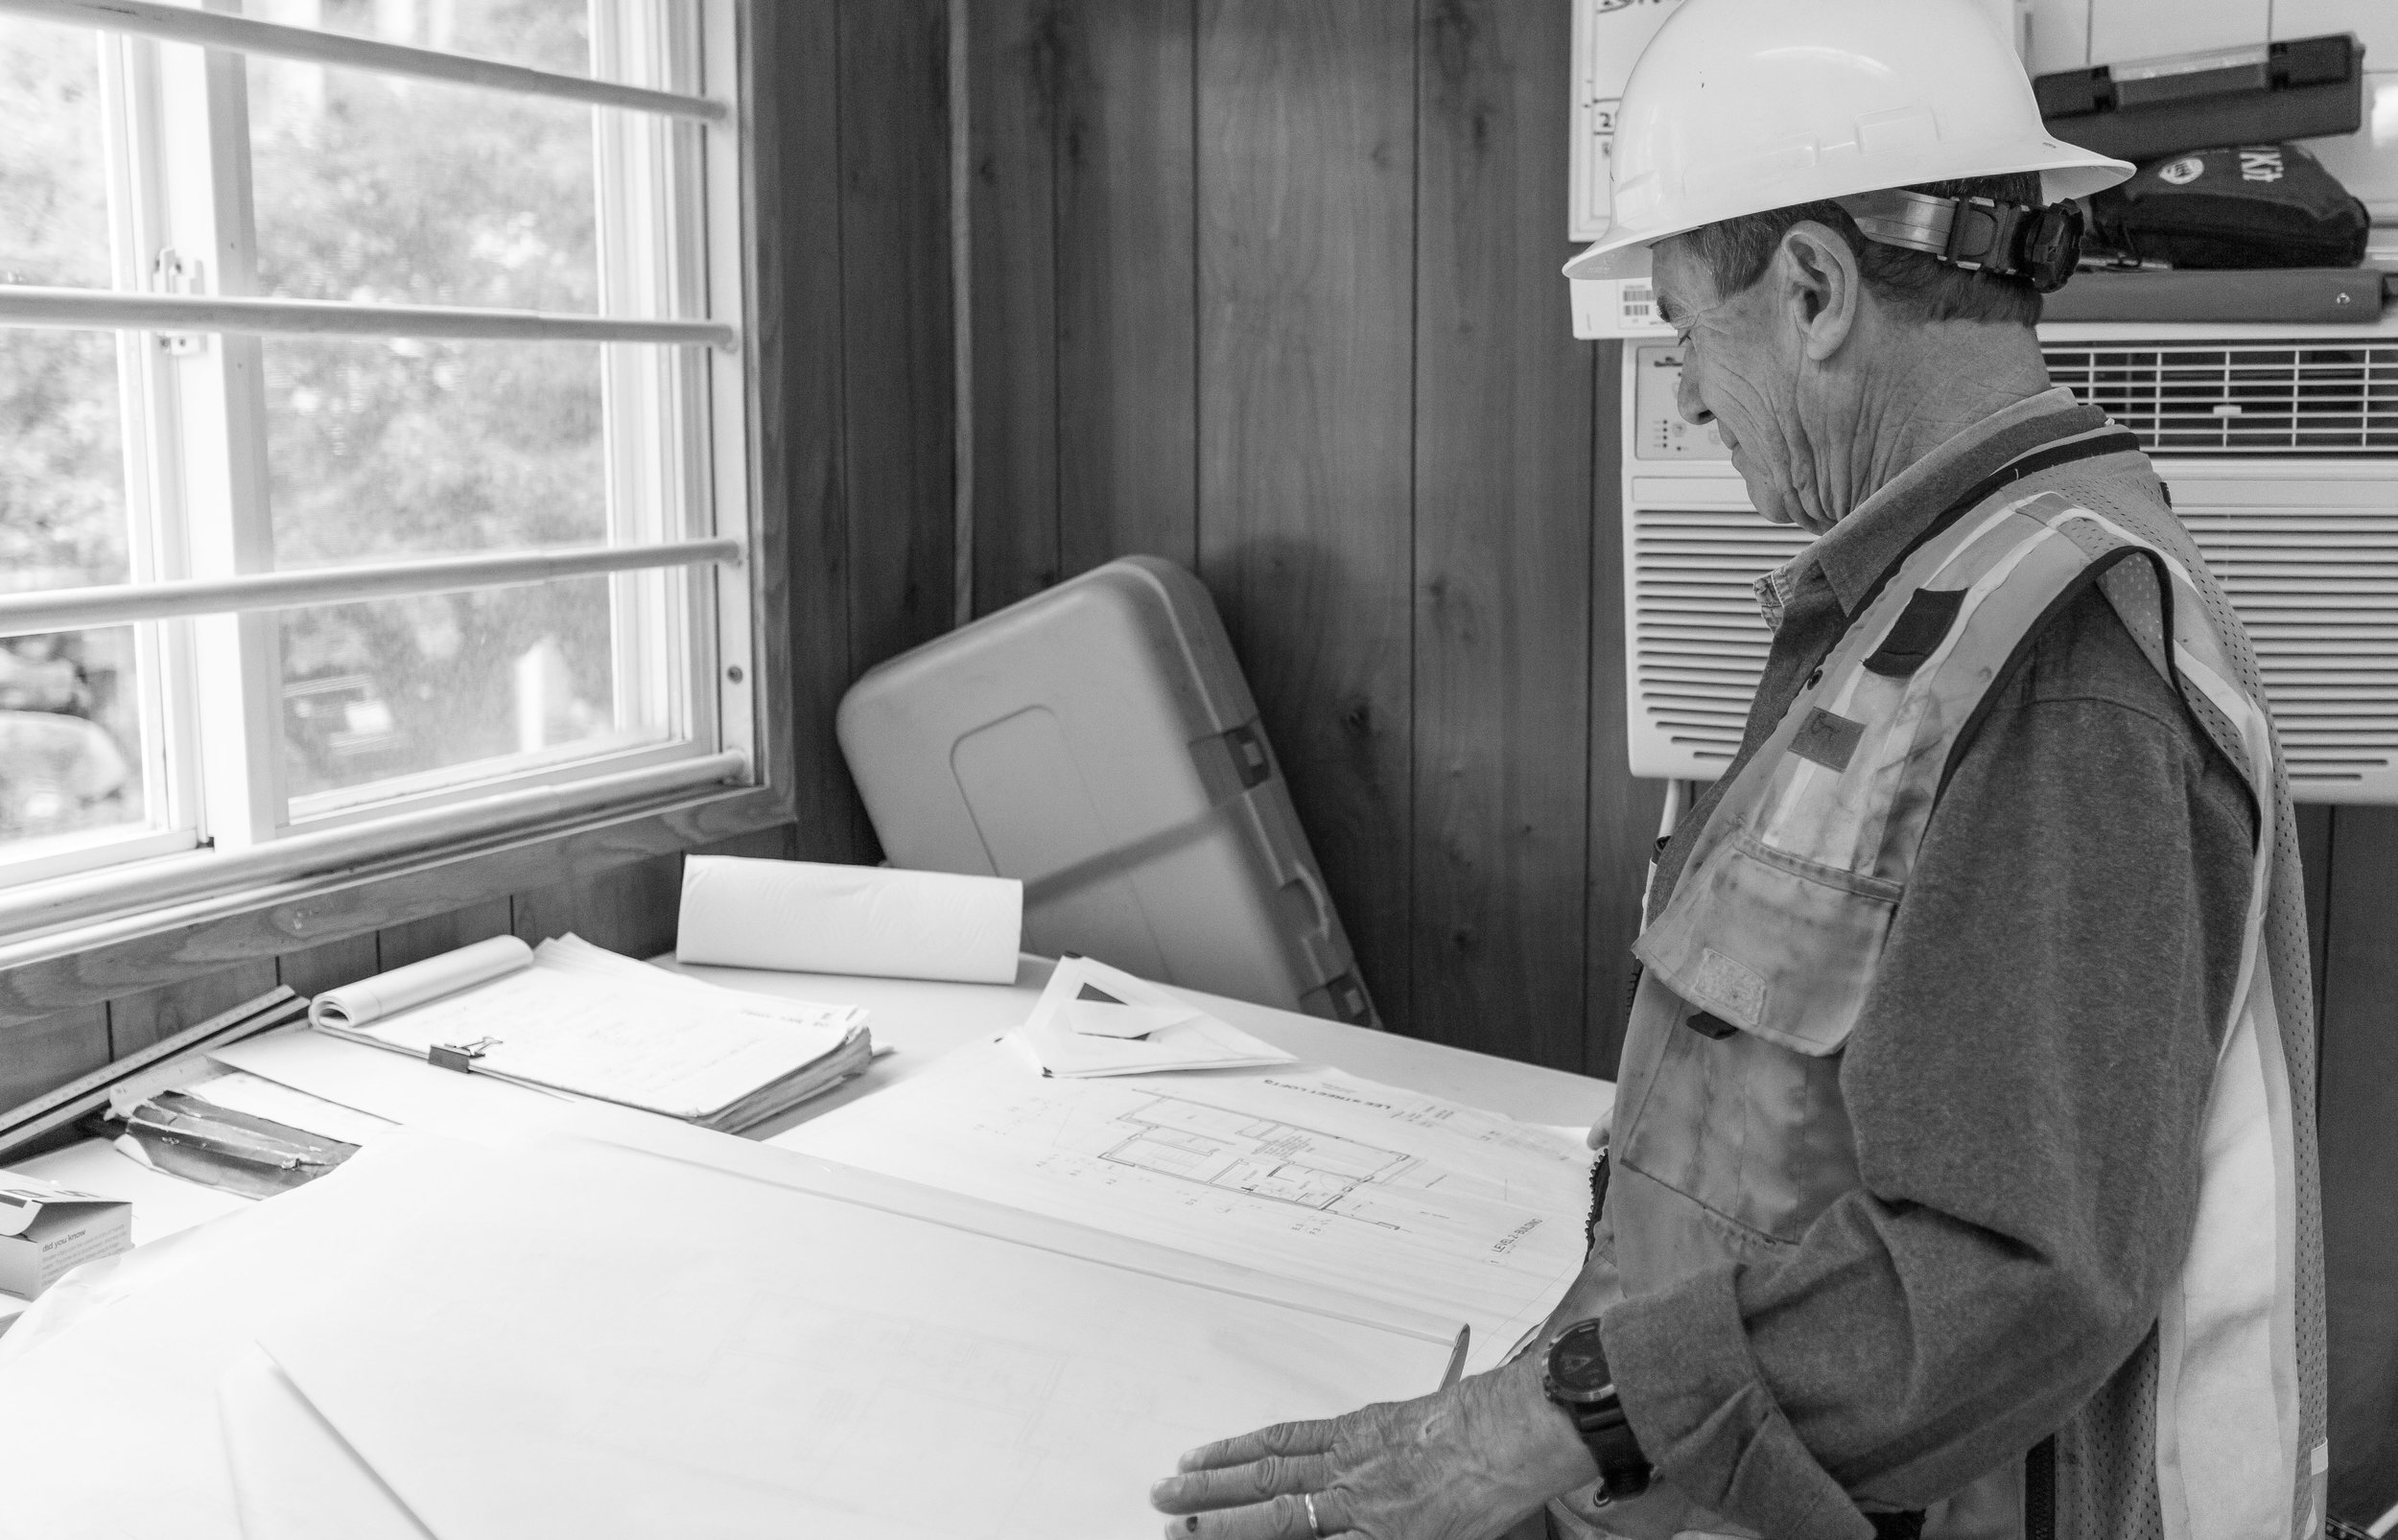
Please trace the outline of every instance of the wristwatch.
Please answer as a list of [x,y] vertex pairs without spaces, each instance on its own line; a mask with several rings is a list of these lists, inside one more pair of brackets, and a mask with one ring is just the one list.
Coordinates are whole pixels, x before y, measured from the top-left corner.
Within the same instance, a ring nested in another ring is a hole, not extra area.
[[1599,1502],[1610,1502],[1639,1496],[1650,1485],[1653,1470],[1630,1426],[1604,1354],[1598,1320],[1590,1319],[1573,1325],[1554,1339],[1548,1350],[1543,1372],[1543,1389],[1549,1399],[1568,1414],[1600,1468]]

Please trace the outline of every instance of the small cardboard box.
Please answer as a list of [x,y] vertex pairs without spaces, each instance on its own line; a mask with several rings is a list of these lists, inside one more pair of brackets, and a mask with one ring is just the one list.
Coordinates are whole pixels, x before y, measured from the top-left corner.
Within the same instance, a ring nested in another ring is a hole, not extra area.
[[31,1299],[81,1263],[130,1249],[131,1203],[67,1189],[38,1178],[0,1171],[0,1290]]

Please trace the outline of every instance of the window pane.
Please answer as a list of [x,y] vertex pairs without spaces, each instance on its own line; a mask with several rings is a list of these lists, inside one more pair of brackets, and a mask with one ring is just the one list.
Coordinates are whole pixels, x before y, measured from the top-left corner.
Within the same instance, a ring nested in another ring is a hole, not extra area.
[[16,859],[35,852],[34,842],[94,830],[142,826],[150,822],[134,630],[129,627],[0,640],[0,858]]
[[[293,799],[474,765],[452,780],[468,780],[515,768],[496,761],[514,756],[578,757],[664,738],[663,711],[636,705],[620,721],[612,637],[611,589],[623,581],[596,576],[540,585],[318,608],[287,615],[283,633],[287,785]],[[384,788],[388,795],[419,788],[406,784]]]
[[338,31],[408,45],[465,53],[572,74],[589,73],[588,0],[252,0],[247,13],[277,21]]
[[30,328],[0,330],[0,593],[56,589],[125,581],[128,558],[115,334]]
[[0,18],[0,99],[7,103],[4,129],[0,129],[0,283],[106,288],[111,286],[97,50],[93,32]]
[[593,110],[576,104],[275,59],[252,58],[249,82],[259,282],[263,292],[289,297],[591,312],[597,308]]
[[474,552],[600,542],[606,534],[600,346],[401,339],[270,339],[265,346],[271,500],[278,567],[290,570],[341,561]]

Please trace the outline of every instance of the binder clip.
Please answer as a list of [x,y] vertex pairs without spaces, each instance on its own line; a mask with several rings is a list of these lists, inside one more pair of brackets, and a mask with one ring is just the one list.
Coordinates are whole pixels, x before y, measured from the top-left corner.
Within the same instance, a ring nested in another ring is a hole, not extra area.
[[486,1037],[470,1043],[456,1045],[433,1044],[427,1050],[427,1060],[433,1065],[463,1073],[471,1072],[472,1062],[482,1057],[489,1048],[498,1044],[500,1039]]

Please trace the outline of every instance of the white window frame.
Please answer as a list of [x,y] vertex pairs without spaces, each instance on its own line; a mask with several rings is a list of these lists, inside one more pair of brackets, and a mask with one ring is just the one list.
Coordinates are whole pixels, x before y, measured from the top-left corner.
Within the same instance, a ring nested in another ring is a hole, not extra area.
[[[12,943],[171,899],[202,899],[677,792],[760,784],[759,664],[746,366],[741,342],[746,307],[737,0],[593,0],[593,81],[151,0],[0,0],[0,13],[92,29],[100,35],[115,291],[0,290],[0,322],[116,328],[132,570],[119,587],[0,596],[0,635],[135,624],[145,722],[144,782],[166,828],[59,837],[56,851],[0,868],[0,938]],[[597,316],[262,300],[251,294],[247,59],[252,53],[562,98],[595,105],[601,289]],[[326,334],[601,341],[610,542],[603,548],[435,559],[275,573],[267,482],[262,337]],[[571,746],[472,780],[466,765],[302,799],[286,800],[278,608],[608,572],[619,690],[674,702],[662,744],[597,754]],[[673,219],[655,219],[668,185],[679,195]],[[193,250],[220,259],[177,264],[155,254]]]

